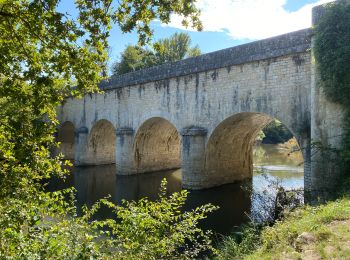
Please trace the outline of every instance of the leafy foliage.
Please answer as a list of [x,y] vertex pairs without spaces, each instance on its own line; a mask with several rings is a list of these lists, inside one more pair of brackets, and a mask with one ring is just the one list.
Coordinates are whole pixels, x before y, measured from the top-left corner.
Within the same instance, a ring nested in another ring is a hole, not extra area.
[[218,255],[217,259],[243,259],[247,255],[256,250],[261,244],[261,231],[262,227],[257,225],[251,224],[241,226],[239,230],[235,232],[231,235],[224,238],[224,239],[221,243],[218,251]]
[[121,61],[114,64],[112,69],[114,74],[124,74],[128,72],[134,71],[153,66],[157,64],[156,58],[153,52],[150,50],[136,46],[128,45],[121,55]]
[[324,15],[320,20],[315,29],[315,41],[314,52],[321,78],[319,84],[328,99],[333,102],[341,104],[345,109],[343,142],[341,154],[341,158],[345,166],[344,173],[348,173],[350,168],[350,81],[350,23],[350,4],[336,3],[327,4]]
[[[202,253],[215,252],[211,245],[210,232],[205,232],[198,228],[199,221],[205,218],[208,213],[217,208],[209,204],[184,213],[182,209],[187,197],[187,190],[172,194],[170,198],[166,196],[166,181],[164,180],[161,185],[160,195],[158,201],[150,201],[145,198],[137,202],[124,202],[123,206],[118,206],[105,199],[96,204],[90,210],[84,207],[84,214],[80,217],[75,216],[76,212],[73,200],[69,203],[62,200],[62,195],[69,195],[73,198],[74,194],[69,190],[62,192],[55,192],[55,201],[30,203],[14,199],[0,205],[0,226],[4,227],[0,233],[0,258],[11,257],[41,259],[88,259],[92,258],[105,259],[162,259],[166,258],[189,259],[197,256]],[[103,203],[115,211],[117,218],[100,221],[91,219]],[[18,217],[23,218],[18,221]]]
[[205,232],[198,228],[199,221],[206,218],[207,213],[212,212],[218,208],[209,204],[199,207],[190,212],[181,212],[187,198],[188,192],[184,190],[174,193],[169,197],[166,196],[166,181],[162,180],[159,200],[152,202],[145,197],[137,202],[124,202],[124,206],[116,206],[115,204],[104,201],[109,207],[113,208],[119,220],[108,220],[103,223],[109,228],[115,240],[114,246],[120,248],[115,254],[127,259],[135,258],[140,259],[188,258],[193,258],[206,251],[216,251],[212,248],[210,237],[211,232]]
[[315,45],[314,50],[321,78],[321,86],[328,98],[333,101],[344,105],[349,106],[350,102],[350,44],[350,5],[335,4],[333,3],[327,6],[325,14],[320,20],[315,29]]
[[169,37],[170,38],[161,39],[154,43],[153,47],[159,64],[168,62],[172,62],[184,59],[184,58],[189,57],[197,56],[201,54],[199,47],[197,46],[190,48],[191,40],[189,35],[185,33],[176,33]]
[[158,40],[152,45],[153,49],[143,48],[139,46],[128,45],[121,55],[121,60],[113,65],[112,70],[113,74],[119,75],[134,71],[153,66],[162,64],[168,62],[172,62],[184,59],[184,58],[197,56],[201,54],[201,52],[198,46],[190,47],[191,43],[190,36],[186,33],[176,33],[168,38]]
[[[182,256],[187,254],[177,250],[199,236],[198,244],[193,244],[193,253],[210,248],[207,235],[195,227],[198,221],[214,208],[208,205],[193,212],[178,213],[181,204],[185,200],[186,192],[171,197],[169,201],[164,197],[157,203],[153,204],[145,200],[140,204],[134,203],[127,204],[126,208],[118,207],[121,219],[130,220],[134,218],[148,220],[146,227],[140,225],[135,227],[130,223],[121,228],[119,222],[111,220],[103,223],[91,220],[92,215],[98,209],[99,203],[91,210],[86,210],[82,217],[77,217],[73,200],[67,203],[65,199],[72,191],[56,192],[46,192],[44,187],[47,180],[54,176],[64,177],[66,172],[62,168],[61,157],[51,158],[50,151],[56,144],[53,135],[57,126],[56,109],[68,96],[79,97],[87,93],[99,91],[97,85],[106,75],[107,51],[108,47],[107,40],[112,23],[116,22],[124,32],[134,30],[138,30],[140,43],[148,42],[152,34],[149,23],[155,18],[164,23],[169,22],[172,13],[184,16],[184,24],[200,29],[199,12],[195,7],[195,0],[169,1],[158,1],[122,0],[115,7],[112,0],[76,0],[76,7],[80,13],[78,19],[73,19],[68,14],[57,11],[59,0],[0,0],[0,179],[0,258],[49,259],[72,259],[105,258],[112,255],[112,250],[119,252],[121,258],[125,255],[132,255],[134,241],[140,244],[147,241],[137,240],[122,242],[99,228],[106,224],[114,233],[117,229],[121,239],[132,229],[140,229],[140,233],[145,234],[148,227],[157,235],[152,242],[162,246],[162,251],[150,252],[143,248],[134,253],[150,256],[154,254],[167,256],[175,252]],[[155,208],[174,217],[171,221],[177,229],[164,230],[165,215],[160,218],[155,217]],[[173,242],[167,242],[168,234]],[[175,243],[175,237],[179,237],[179,242]],[[162,242],[156,242],[162,237]],[[120,245],[124,251],[120,252]]]
[[180,15],[183,18],[182,23],[186,28],[190,25],[200,31],[203,27],[199,18],[200,12],[195,5],[196,0],[170,0],[154,1],[132,0],[134,1],[126,0],[121,0],[116,13],[116,19],[123,32],[129,32],[136,29],[139,36],[139,43],[143,45],[150,40],[150,37],[153,33],[150,27],[150,22],[158,18],[163,23],[169,23],[172,13]]
[[39,187],[36,183],[52,174],[61,172],[58,159],[50,159],[49,149],[54,143],[52,135],[55,130],[56,120],[56,108],[67,96],[80,96],[86,93],[98,91],[97,85],[106,75],[107,50],[108,46],[107,39],[112,22],[117,22],[123,31],[138,30],[140,37],[140,42],[145,42],[153,34],[149,27],[151,19],[158,19],[163,22],[169,22],[170,13],[182,14],[187,24],[191,20],[193,26],[200,29],[201,25],[198,19],[199,12],[194,5],[194,1],[159,1],[155,3],[151,2],[123,0],[117,8],[112,4],[112,0],[76,0],[76,7],[79,12],[78,20],[72,19],[69,15],[57,11],[58,0],[43,1],[39,0],[1,0],[0,5],[0,31],[1,35],[0,44],[0,127],[1,131],[0,142],[0,169],[1,197],[10,196],[13,192],[26,191],[28,187]]

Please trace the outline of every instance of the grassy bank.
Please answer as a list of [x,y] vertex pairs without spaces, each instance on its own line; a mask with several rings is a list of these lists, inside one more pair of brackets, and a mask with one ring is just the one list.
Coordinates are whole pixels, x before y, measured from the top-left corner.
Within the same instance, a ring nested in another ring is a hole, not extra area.
[[283,220],[277,222],[271,227],[265,227],[260,230],[254,227],[250,227],[243,231],[239,237],[230,237],[225,240],[221,246],[219,259],[349,259],[350,255],[350,189],[347,189],[347,194],[343,195],[342,198],[317,207],[306,206],[288,214]]

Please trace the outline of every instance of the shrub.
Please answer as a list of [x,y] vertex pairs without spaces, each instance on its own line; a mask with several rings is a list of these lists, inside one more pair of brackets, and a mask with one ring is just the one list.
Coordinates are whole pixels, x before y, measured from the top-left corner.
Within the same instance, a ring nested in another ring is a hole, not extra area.
[[[217,208],[209,204],[197,208],[191,211],[183,212],[182,208],[189,192],[183,190],[166,197],[166,181],[163,180],[158,200],[152,201],[144,198],[137,202],[125,202],[120,206],[116,205],[105,199],[96,204],[90,209],[84,208],[82,216],[78,217],[74,205],[74,195],[71,189],[60,192],[46,194],[52,198],[48,200],[34,201],[30,203],[15,199],[4,201],[0,204],[0,258],[8,258],[15,257],[29,259],[84,259],[97,258],[120,259],[161,259],[168,258],[189,259],[205,253],[216,253],[211,244],[211,232],[201,230],[198,226],[200,220],[205,219],[207,214]],[[101,205],[106,205],[114,210],[117,218],[100,221],[91,219],[99,209]],[[71,197],[70,202],[63,202],[68,193]]]

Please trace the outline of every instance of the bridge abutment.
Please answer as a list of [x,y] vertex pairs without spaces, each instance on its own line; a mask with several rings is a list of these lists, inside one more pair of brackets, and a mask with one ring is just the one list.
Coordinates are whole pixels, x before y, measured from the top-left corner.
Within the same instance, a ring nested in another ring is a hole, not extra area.
[[[311,82],[311,139],[312,143],[311,150],[311,162],[310,177],[307,184],[305,183],[306,200],[312,203],[317,203],[320,201],[326,200],[330,197],[337,185],[342,174],[342,167],[343,163],[341,160],[340,152],[342,145],[345,109],[342,105],[329,101],[324,92],[320,83],[321,77],[318,67],[317,60],[315,60],[314,51],[315,38],[313,35],[311,46],[312,63]],[[316,26],[322,18],[326,10],[326,6],[318,6],[313,9],[312,18],[313,26]],[[336,4],[350,4],[350,0],[338,0]]]

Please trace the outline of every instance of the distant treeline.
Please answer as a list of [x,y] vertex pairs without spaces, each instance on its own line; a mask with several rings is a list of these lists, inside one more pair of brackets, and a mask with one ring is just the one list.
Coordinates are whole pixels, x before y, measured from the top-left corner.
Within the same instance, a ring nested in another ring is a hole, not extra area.
[[289,131],[287,127],[284,126],[281,122],[277,120],[274,120],[269,124],[262,130],[263,134],[260,139],[263,144],[276,144],[283,143],[289,140],[293,137],[293,134]]

